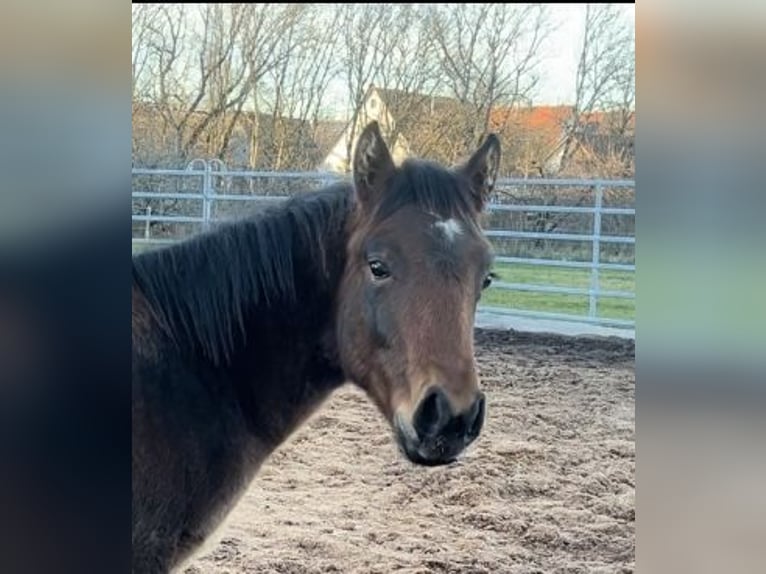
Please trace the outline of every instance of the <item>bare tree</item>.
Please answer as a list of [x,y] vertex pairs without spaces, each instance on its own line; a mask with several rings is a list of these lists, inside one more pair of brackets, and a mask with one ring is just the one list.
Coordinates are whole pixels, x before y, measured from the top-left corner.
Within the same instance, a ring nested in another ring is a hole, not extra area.
[[441,85],[440,67],[438,45],[428,26],[428,12],[425,7],[409,4],[399,4],[391,7],[387,26],[395,25],[381,37],[382,43],[379,47],[384,56],[381,61],[374,79],[375,85],[385,90],[386,106],[393,117],[390,125],[386,125],[384,133],[392,144],[406,131],[411,139],[415,135],[410,132],[416,123],[422,124],[423,117],[433,111],[433,101]]
[[341,48],[343,72],[351,111],[350,132],[346,152],[346,160],[349,165],[354,142],[359,123],[364,121],[363,103],[366,95],[375,78],[378,77],[387,55],[382,47],[393,43],[386,36],[390,34],[397,34],[398,23],[394,21],[392,15],[394,11],[389,4],[340,4],[343,41]]
[[[632,28],[623,18],[616,5],[587,5],[585,13],[583,35],[575,81],[575,100],[569,117],[562,127],[563,136],[553,154],[556,173],[575,175],[626,176],[623,153],[612,150],[608,144],[614,134],[625,135],[633,115],[633,104],[635,96],[635,58]],[[528,221],[533,231],[549,233],[557,229],[579,225],[581,218],[576,214],[542,212],[529,215]],[[547,205],[568,204],[574,206],[581,206],[592,201],[592,193],[586,189],[571,191],[564,197],[554,189],[544,188],[537,191],[536,203]],[[608,115],[599,114],[599,123],[606,117],[613,123],[609,133],[592,135],[593,126],[589,124],[597,113],[609,108],[619,111]],[[599,147],[598,154],[581,144],[586,136]],[[575,168],[574,157],[584,158]],[[552,175],[544,171],[541,164],[540,176]],[[537,247],[542,247],[543,241],[537,241]]]
[[280,63],[269,72],[261,89],[258,108],[269,112],[267,136],[260,147],[269,147],[267,161],[272,169],[278,170],[288,166],[294,169],[305,169],[313,167],[317,159],[313,146],[315,141],[319,116],[329,83],[339,71],[335,56],[342,34],[339,26],[341,15],[339,10],[320,5],[295,5],[290,25],[286,26],[275,49]]
[[133,146],[134,158],[149,164],[177,161],[177,139],[172,136],[171,115],[166,110],[172,106],[179,106],[179,100],[170,101],[170,94],[177,94],[179,88],[174,81],[172,71],[182,63],[186,33],[186,20],[181,5],[133,5],[133,45],[132,56],[133,90]]
[[608,107],[615,102],[615,97],[620,101],[623,134],[632,117],[635,94],[635,49],[632,28],[622,15],[618,6],[611,4],[587,4],[586,9],[581,47],[575,81],[575,100],[570,118],[567,123],[558,169],[560,173],[568,168],[577,149],[587,121],[594,111]]
[[133,4],[132,9],[132,79],[133,101],[139,100],[142,81],[145,83],[146,70],[151,56],[149,46],[151,36],[158,32],[152,22],[157,13],[157,6],[152,4]]
[[[258,82],[279,61],[274,48],[279,40],[293,6],[279,6],[236,4],[212,4],[198,5],[156,4],[151,15],[151,34],[144,34],[139,49],[134,46],[134,56],[137,52],[142,58],[134,58],[134,66],[143,65],[151,81],[148,91],[154,112],[160,116],[165,126],[173,135],[175,161],[184,162],[201,147],[206,155],[224,156],[248,98]],[[142,22],[142,14],[134,12],[134,21]],[[144,12],[143,21],[148,20]]]
[[[208,100],[204,116],[192,131],[184,147],[185,154],[199,139],[210,123],[218,123],[217,129],[211,134],[210,152],[222,159],[228,148],[234,129],[238,124],[248,96],[265,74],[279,63],[279,54],[274,50],[284,30],[290,26],[293,11],[301,6],[285,5],[278,7],[260,4],[207,4],[203,18],[205,34],[199,48],[200,76],[203,80],[194,102],[198,102],[201,94]],[[206,87],[209,93],[202,94]],[[208,78],[207,86],[204,78]]]
[[607,127],[609,136],[617,145],[610,147],[610,160],[615,167],[611,169],[606,166],[609,173],[623,177],[633,177],[635,171],[632,127],[635,119],[635,37],[632,27],[628,31],[627,48],[623,53],[623,64],[615,76],[613,98],[607,99],[606,106],[611,110]]
[[616,132],[622,134],[626,133],[629,125],[635,116],[635,36],[633,28],[627,30],[626,48],[622,53],[623,62],[615,76],[614,81],[615,88],[613,99],[607,99],[607,106],[618,112],[611,127]]
[[429,7],[430,25],[434,37],[439,47],[441,68],[449,94],[460,102],[463,109],[462,117],[453,119],[462,123],[455,153],[460,155],[483,138],[489,129],[492,109],[500,105],[510,107],[520,101],[528,100],[537,81],[536,70],[538,65],[541,44],[549,31],[547,6],[543,5],[481,4],[459,4],[455,5]]

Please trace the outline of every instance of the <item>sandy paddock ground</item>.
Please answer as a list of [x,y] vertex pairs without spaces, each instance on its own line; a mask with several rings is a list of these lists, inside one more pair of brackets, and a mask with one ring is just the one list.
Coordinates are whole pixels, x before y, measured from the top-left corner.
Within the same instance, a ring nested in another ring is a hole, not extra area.
[[341,573],[555,573],[560,574],[633,572],[635,564],[634,342],[493,331],[477,331],[477,360],[489,405],[483,434],[458,463],[446,467],[426,468],[413,466],[398,453],[386,423],[360,391],[348,386],[337,392],[319,412],[268,460],[222,530],[220,543],[191,563],[185,574],[218,573],[298,574]]

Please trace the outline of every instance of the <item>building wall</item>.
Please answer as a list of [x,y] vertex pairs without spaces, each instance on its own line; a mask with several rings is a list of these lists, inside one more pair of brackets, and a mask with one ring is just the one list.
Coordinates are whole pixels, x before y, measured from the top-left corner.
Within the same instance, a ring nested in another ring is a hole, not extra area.
[[[385,137],[391,130],[393,123],[393,119],[377,90],[372,89],[364,103],[362,111],[358,116],[353,134],[355,140],[367,124],[372,121],[378,121]],[[347,147],[352,131],[351,125],[349,125],[320,165],[319,169],[340,173],[348,173],[351,168],[347,160]],[[409,156],[409,148],[406,139],[400,135],[390,148],[394,163],[400,163]],[[352,145],[351,154],[352,159],[355,150],[356,140]]]

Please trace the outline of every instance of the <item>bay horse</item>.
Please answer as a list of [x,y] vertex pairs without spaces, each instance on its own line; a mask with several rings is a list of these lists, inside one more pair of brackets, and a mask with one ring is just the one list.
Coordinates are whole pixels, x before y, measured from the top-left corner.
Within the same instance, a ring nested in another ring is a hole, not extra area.
[[416,465],[449,464],[479,436],[485,416],[485,397],[479,388],[474,358],[473,321],[480,294],[491,282],[492,253],[478,222],[497,175],[501,143],[492,133],[464,164],[450,168],[426,160],[408,160],[396,167],[376,121],[361,132],[353,157],[352,180],[292,198],[266,212],[223,224],[183,242],[134,256],[132,295],[132,525],[133,573],[165,573],[178,568],[206,541],[243,494],[264,460],[345,381],[362,388],[389,423],[402,454]]

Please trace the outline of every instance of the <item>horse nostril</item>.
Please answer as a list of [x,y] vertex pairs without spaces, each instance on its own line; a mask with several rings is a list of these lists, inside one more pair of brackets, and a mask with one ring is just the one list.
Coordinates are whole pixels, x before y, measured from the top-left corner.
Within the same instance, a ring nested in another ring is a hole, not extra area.
[[426,396],[421,402],[413,418],[413,425],[416,431],[419,436],[433,436],[439,432],[450,415],[450,407],[444,392],[437,388]]
[[482,392],[466,415],[467,436],[469,440],[475,439],[480,433],[483,425],[485,413],[485,398]]

